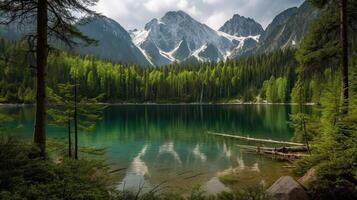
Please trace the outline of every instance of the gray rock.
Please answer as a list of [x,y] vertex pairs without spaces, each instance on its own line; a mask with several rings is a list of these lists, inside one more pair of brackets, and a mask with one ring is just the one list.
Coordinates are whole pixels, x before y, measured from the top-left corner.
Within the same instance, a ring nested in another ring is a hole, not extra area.
[[307,200],[309,199],[305,191],[302,186],[291,177],[289,176],[284,176],[280,178],[267,190],[267,191],[271,196],[278,200]]
[[298,182],[306,188],[309,188],[312,182],[314,182],[317,178],[317,174],[315,169],[313,168],[312,168],[308,170],[305,175],[298,180]]

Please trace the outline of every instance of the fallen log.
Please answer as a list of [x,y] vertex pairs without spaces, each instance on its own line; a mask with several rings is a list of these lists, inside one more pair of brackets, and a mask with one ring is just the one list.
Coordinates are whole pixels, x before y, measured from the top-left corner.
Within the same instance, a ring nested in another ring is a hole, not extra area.
[[257,150],[257,151],[259,150],[274,151],[286,153],[293,152],[307,152],[308,150],[306,146],[302,146],[288,147],[262,147],[258,146],[242,145],[235,145],[237,146],[244,149]]
[[308,154],[304,154],[292,153],[285,153],[274,151],[260,151],[261,153],[268,154],[276,155],[290,158],[298,158],[310,156]]
[[212,135],[225,137],[237,139],[250,141],[261,142],[269,143],[282,144],[294,146],[305,146],[305,144],[299,143],[290,142],[286,141],[280,141],[268,139],[253,138],[249,137],[240,136],[236,135],[222,134],[223,133],[208,132],[208,134]]
[[[265,155],[269,155],[270,156],[281,160],[290,161],[294,159],[296,159],[304,157],[309,156],[309,154],[303,154],[303,152],[307,152],[307,148],[297,147],[285,147],[279,148],[261,147],[257,146],[241,145],[235,145],[241,148],[248,150],[246,151],[248,152]],[[287,151],[285,150],[290,149],[294,151]],[[298,150],[305,150],[303,151],[296,151]],[[287,152],[282,152],[285,151]]]
[[118,169],[114,169],[116,170],[109,171],[109,173],[114,173],[124,170],[128,169],[126,168],[120,168]]

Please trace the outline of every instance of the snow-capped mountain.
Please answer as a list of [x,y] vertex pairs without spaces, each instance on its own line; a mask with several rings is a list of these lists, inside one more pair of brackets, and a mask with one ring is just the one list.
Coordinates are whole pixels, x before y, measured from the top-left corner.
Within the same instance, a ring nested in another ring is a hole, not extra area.
[[258,23],[253,19],[244,17],[245,16],[240,16],[239,14],[235,14],[231,19],[226,22],[225,23],[219,30],[220,31],[224,32],[231,35],[240,36],[244,37],[251,36],[261,35],[264,31],[264,30],[260,24]]
[[[263,31],[261,25],[252,19],[243,17],[236,14],[221,27],[218,31],[214,30],[206,25],[197,21],[183,11],[172,11],[168,12],[161,18],[157,19],[153,19],[141,30],[126,31],[120,24],[109,18],[102,16],[90,19],[89,22],[78,26],[85,36],[86,35],[98,41],[98,46],[83,46],[76,48],[77,52],[83,54],[90,54],[102,59],[110,60],[114,62],[136,64],[143,66],[159,66],[176,62],[220,61],[229,58],[237,58],[241,56],[265,53],[280,49],[293,48],[297,46],[307,31],[311,23],[318,15],[318,11],[306,2],[298,8],[290,8],[275,17],[270,25]],[[7,26],[0,26],[0,36],[12,40],[18,40],[25,35],[31,30],[32,25],[21,28],[15,23]]]
[[143,66],[150,65],[150,63],[141,50],[134,45],[129,34],[120,24],[113,20],[104,16],[100,16],[92,19],[86,19],[90,21],[84,25],[78,26],[79,30],[85,35],[98,41],[98,46],[82,46],[77,48],[76,51],[82,54],[90,54],[100,58],[117,62],[123,63],[138,64]]
[[188,59],[190,60],[195,59],[199,61],[215,61],[222,60],[230,55],[233,50],[244,48],[244,44],[246,40],[258,40],[259,36],[235,36],[219,31],[215,31],[206,25],[199,22],[194,19],[186,13],[182,11],[169,11],[161,18],[152,20],[146,24],[144,30],[135,30],[130,32],[134,43],[142,50],[154,65],[158,66],[168,64],[174,62],[182,62]]

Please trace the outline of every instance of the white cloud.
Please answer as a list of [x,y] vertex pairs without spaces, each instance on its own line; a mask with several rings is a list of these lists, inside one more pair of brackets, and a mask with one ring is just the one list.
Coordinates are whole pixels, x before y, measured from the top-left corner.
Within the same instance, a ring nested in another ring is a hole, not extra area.
[[188,8],[186,12],[189,14],[194,17],[198,17],[202,15],[202,12],[195,7],[197,6],[190,6],[192,7]]
[[224,22],[233,16],[233,14],[239,14],[247,17],[251,17],[266,27],[275,16],[282,11],[290,7],[299,5],[305,0],[100,0],[98,4],[94,9],[109,17],[114,19],[127,29],[141,28],[153,18],[159,18],[169,11],[183,10],[199,21],[205,23],[213,28],[217,29],[224,24]]
[[180,0],[177,5],[178,5],[178,8],[182,9],[182,10],[187,8],[188,6],[188,2],[185,0]]
[[202,0],[204,4],[205,3],[210,4],[214,4],[220,2],[220,0]]
[[175,0],[149,0],[144,3],[145,8],[148,10],[148,11],[156,13],[163,10],[171,8],[171,6],[178,2]]
[[220,13],[216,13],[208,17],[206,21],[205,22],[206,24],[214,29],[218,30],[231,16],[228,16],[227,13],[223,12],[218,12]]
[[[125,16],[129,14],[130,10],[130,5],[127,0],[126,2],[125,0],[120,2],[118,1],[99,1],[95,9],[100,12],[104,14],[106,14],[111,13],[111,14],[115,13],[115,17],[116,16]],[[115,9],[115,12],[114,11]]]

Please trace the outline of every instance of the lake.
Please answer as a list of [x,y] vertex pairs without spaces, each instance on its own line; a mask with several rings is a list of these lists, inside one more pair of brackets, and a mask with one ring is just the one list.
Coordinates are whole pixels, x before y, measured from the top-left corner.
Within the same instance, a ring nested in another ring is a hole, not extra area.
[[[114,169],[126,168],[117,173],[117,188],[124,189],[137,190],[140,185],[144,185],[144,190],[148,190],[161,183],[163,191],[186,192],[196,185],[200,185],[211,194],[227,188],[219,180],[217,176],[233,171],[237,172],[240,177],[237,187],[249,187],[258,184],[269,185],[282,175],[290,173],[283,163],[270,158],[249,153],[239,148],[236,144],[250,144],[245,142],[208,135],[208,131],[254,137],[282,140],[290,140],[293,135],[293,130],[288,126],[289,114],[294,113],[297,107],[288,105],[119,105],[108,107],[104,113],[103,120],[99,122],[95,131],[88,133],[80,133],[80,146],[94,146],[100,148],[107,148],[105,157]],[[16,123],[22,124],[21,128],[16,131],[21,135],[30,138],[32,133],[34,114],[34,108],[30,106],[24,107],[0,107],[1,112],[16,114],[17,118]],[[67,133],[65,129],[49,127],[49,138],[65,138]]]

